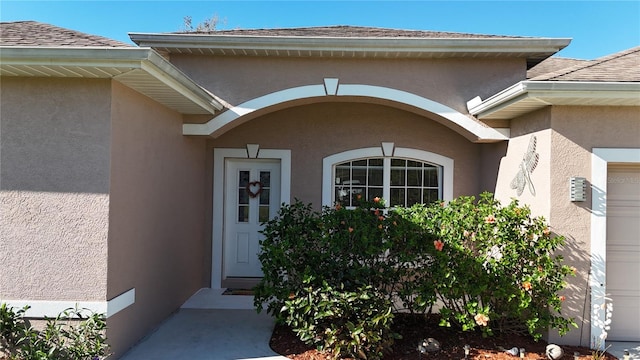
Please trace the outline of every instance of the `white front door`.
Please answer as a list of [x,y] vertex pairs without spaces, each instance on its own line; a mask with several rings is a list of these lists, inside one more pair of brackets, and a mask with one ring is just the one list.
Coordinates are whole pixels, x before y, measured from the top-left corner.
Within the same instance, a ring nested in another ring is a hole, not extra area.
[[262,224],[275,216],[280,207],[281,199],[281,167],[280,160],[264,159],[226,159],[225,170],[224,226],[224,240],[223,244],[224,252],[224,278],[251,278],[262,277],[261,264],[258,258],[260,251],[259,243],[263,235],[258,232],[262,229]]
[[611,327],[607,340],[614,341],[640,341],[640,165],[615,165],[608,168],[607,199],[606,277],[607,281],[606,289],[610,296],[613,306]]

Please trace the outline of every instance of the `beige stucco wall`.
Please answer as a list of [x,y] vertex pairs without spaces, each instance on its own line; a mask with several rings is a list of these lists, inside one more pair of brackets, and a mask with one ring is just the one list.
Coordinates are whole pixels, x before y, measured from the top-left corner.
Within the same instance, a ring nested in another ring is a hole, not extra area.
[[171,61],[188,75],[228,103],[235,105],[280,90],[306,85],[322,84],[324,78],[338,78],[341,84],[359,84],[381,86],[410,92],[451,107],[463,113],[467,113],[466,102],[476,96],[487,97],[525,78],[525,59],[334,59],[259,57],[224,57],[181,55],[172,54]]
[[[549,194],[551,163],[551,142],[550,117],[549,109],[544,109],[526,115],[520,118],[511,121],[511,137],[508,142],[506,155],[501,161],[495,191],[495,197],[506,205],[514,199],[518,200],[520,204],[530,206],[533,216],[542,216],[548,220],[550,216],[550,203]],[[538,156],[538,161],[536,166],[530,174],[531,182],[526,181],[522,192],[519,196],[517,190],[512,188],[511,183],[518,174],[525,155],[529,150],[533,137],[535,137],[535,152]]]
[[19,78],[2,77],[1,81],[0,108],[0,265],[0,298],[6,300],[43,300],[104,301],[106,297],[107,245],[109,200],[110,104],[110,85],[106,80]]
[[500,166],[502,158],[506,155],[509,143],[508,140],[494,143],[478,144],[480,149],[480,170],[478,179],[480,192],[485,191],[495,193],[497,182],[499,178]]
[[554,331],[549,334],[549,341],[561,344],[576,344],[588,346],[590,337],[590,291],[588,285],[588,275],[590,271],[591,202],[592,192],[588,187],[586,202],[570,202],[569,197],[569,181],[571,176],[582,176],[591,182],[591,153],[593,148],[640,148],[640,107],[581,107],[556,106],[544,108],[511,121],[511,138],[506,157],[502,160],[496,190],[497,197],[503,201],[507,201],[516,194],[510,187],[510,181],[517,170],[516,166],[521,160],[531,135],[537,135],[540,161],[532,176],[537,192],[535,198],[525,190],[519,201],[530,206],[535,214],[543,216],[548,220],[553,232],[566,238],[566,245],[557,253],[564,257],[566,264],[577,268],[577,277],[568,277],[568,287],[563,293],[567,298],[563,305],[563,315],[575,318],[579,328],[560,338]]
[[208,285],[202,280],[205,242],[210,242],[210,238],[204,239],[205,219],[205,204],[210,204],[210,197],[205,197],[205,140],[183,136],[181,115],[114,81],[112,97],[112,139],[111,162],[108,285],[107,295],[109,299],[135,287],[136,303],[108,319],[109,337],[114,346],[114,354],[119,354],[152,329],[199,289]]
[[[589,343],[589,311],[586,312],[586,319],[582,322],[582,309],[585,304],[590,308],[589,297],[585,292],[589,270],[591,218],[591,199],[593,193],[588,186],[586,202],[569,202],[569,180],[571,176],[583,176],[591,183],[591,152],[593,148],[640,148],[640,107],[552,107],[551,112],[551,123],[553,128],[552,141],[553,160],[551,174],[551,223],[558,232],[567,238],[568,244],[562,253],[566,260],[578,268],[578,277],[571,279],[568,294],[572,295],[567,302],[568,314],[580,318],[579,324],[585,326],[581,340],[577,330],[557,342],[574,342]],[[556,340],[553,334],[551,340]]]

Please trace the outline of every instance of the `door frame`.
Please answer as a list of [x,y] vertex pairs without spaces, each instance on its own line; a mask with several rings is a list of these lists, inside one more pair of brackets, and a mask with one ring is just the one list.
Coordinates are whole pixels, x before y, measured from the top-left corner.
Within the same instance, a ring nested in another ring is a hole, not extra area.
[[595,312],[590,310],[597,306],[605,305],[606,287],[606,236],[607,214],[606,207],[608,172],[608,163],[640,163],[640,148],[593,148],[591,159],[591,184],[592,190],[591,199],[592,203],[591,210],[591,237],[590,241],[591,253],[590,285],[591,289],[590,298],[591,306],[588,311],[591,315],[590,328],[591,348],[597,348],[604,349],[605,344],[596,342],[603,330],[598,326],[598,321],[605,322],[605,311]]
[[259,144],[247,144],[245,148],[213,148],[214,160],[213,168],[212,231],[211,284],[211,289],[220,289],[222,286],[223,268],[224,218],[224,192],[226,164],[226,159],[265,159],[280,160],[280,166],[281,178],[280,187],[281,203],[290,204],[291,182],[291,150],[283,149],[260,149]]

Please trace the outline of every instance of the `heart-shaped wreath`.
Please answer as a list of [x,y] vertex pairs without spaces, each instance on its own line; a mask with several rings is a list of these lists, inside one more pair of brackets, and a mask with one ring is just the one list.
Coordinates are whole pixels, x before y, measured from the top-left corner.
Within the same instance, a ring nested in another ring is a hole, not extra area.
[[262,183],[259,181],[252,181],[254,182],[249,182],[246,187],[246,191],[251,198],[255,198],[256,197],[262,192],[263,188]]

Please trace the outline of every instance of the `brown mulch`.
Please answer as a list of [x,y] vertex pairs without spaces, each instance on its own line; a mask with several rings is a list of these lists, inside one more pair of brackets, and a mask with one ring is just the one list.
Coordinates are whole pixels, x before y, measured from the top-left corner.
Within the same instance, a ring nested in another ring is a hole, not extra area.
[[[525,359],[534,360],[546,360],[545,350],[547,343],[543,341],[535,342],[532,337],[511,335],[501,337],[483,338],[480,332],[464,332],[438,326],[438,320],[433,316],[428,317],[407,315],[395,316],[393,330],[401,335],[403,339],[395,340],[392,353],[385,355],[384,360],[391,360],[464,359],[464,344],[471,345],[469,360],[516,360],[520,356],[513,356],[499,349],[516,347],[525,349]],[[293,360],[326,360],[332,357],[318,351],[313,347],[302,343],[286,325],[276,325],[270,343],[271,348],[277,353]],[[433,338],[439,341],[441,345],[441,350],[435,353],[420,354],[417,349],[419,343],[426,338]],[[588,347],[562,346],[565,355],[562,359],[573,359],[574,352],[579,352],[581,360],[591,359],[591,351]],[[603,359],[610,360],[617,360],[612,356],[606,353]]]

